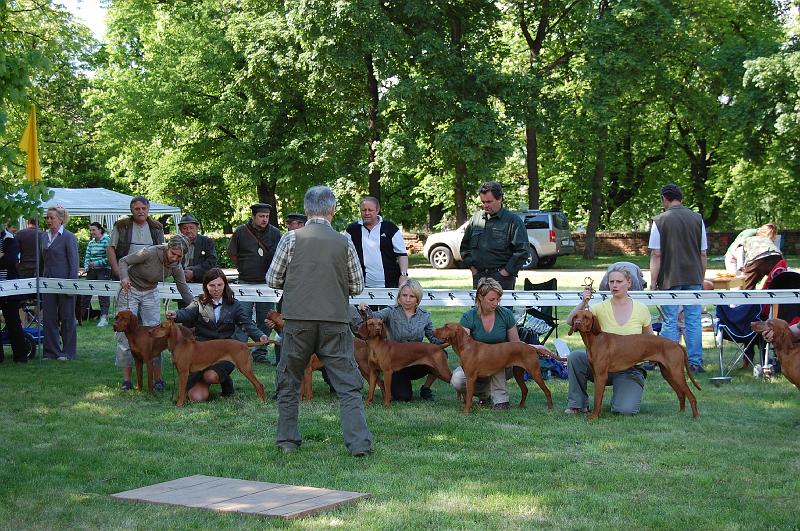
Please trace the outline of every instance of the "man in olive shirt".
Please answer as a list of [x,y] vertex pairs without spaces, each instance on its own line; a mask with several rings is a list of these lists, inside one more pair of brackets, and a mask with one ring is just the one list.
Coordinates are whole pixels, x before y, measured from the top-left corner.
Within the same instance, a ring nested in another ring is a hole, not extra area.
[[460,252],[463,261],[470,269],[473,279],[473,289],[477,289],[478,281],[484,277],[495,278],[504,289],[515,290],[516,276],[529,255],[529,244],[526,229],[521,218],[503,207],[503,193],[501,185],[493,180],[483,184],[478,191],[483,210],[476,212],[467,226],[460,247]]
[[[251,206],[252,218],[245,224],[236,228],[228,246],[228,254],[236,266],[239,274],[238,279],[238,284],[264,284],[266,273],[272,262],[281,233],[277,228],[269,224],[270,213],[272,209],[271,205],[263,203],[256,203]],[[268,310],[274,308],[274,304],[265,302],[251,302],[239,301],[247,315],[252,315],[254,306],[256,314],[254,323],[264,334],[269,335],[271,331],[264,323]],[[268,363],[266,346],[261,346],[254,350],[252,355],[255,362]]]

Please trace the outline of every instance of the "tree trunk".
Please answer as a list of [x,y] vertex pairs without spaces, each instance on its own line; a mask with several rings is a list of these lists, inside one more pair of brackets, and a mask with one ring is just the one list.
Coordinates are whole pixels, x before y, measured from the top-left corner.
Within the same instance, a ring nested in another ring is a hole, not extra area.
[[465,184],[467,181],[467,168],[466,163],[462,160],[458,160],[455,165],[454,194],[456,217],[457,223],[459,226],[467,220],[468,216],[466,202]]
[[441,204],[433,205],[429,206],[428,213],[428,228],[431,230],[440,223],[444,216],[444,205],[440,203]]
[[531,126],[526,126],[525,132],[526,134],[526,162],[528,182],[528,209],[538,209],[540,202],[540,188],[538,166],[538,141],[536,128]]
[[377,198],[381,201],[380,172],[374,165],[376,157],[376,146],[380,139],[378,127],[378,110],[379,98],[378,83],[374,72],[373,57],[368,54],[365,58],[367,69],[368,107],[368,114],[369,152],[368,156],[369,172],[369,195]]
[[590,214],[586,235],[586,244],[583,255],[584,259],[593,259],[596,255],[595,249],[596,235],[598,229],[602,206],[602,202],[603,184],[605,176],[606,164],[605,160],[606,152],[607,126],[602,126],[598,133],[598,143],[595,167],[592,183],[591,205]]
[[278,219],[276,197],[276,182],[273,180],[268,180],[262,179],[258,184],[257,190],[258,194],[259,202],[267,203],[273,206],[270,213],[270,223],[273,225],[278,226]]

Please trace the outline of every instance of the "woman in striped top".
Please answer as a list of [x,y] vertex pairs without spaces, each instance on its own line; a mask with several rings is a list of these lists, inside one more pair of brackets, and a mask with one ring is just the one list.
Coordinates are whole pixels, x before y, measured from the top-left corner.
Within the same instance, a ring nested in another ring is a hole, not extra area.
[[[111,280],[111,268],[107,258],[106,251],[110,241],[110,237],[100,223],[93,221],[90,225],[90,232],[91,236],[86,249],[83,265],[88,280]],[[98,296],[101,313],[97,327],[105,327],[108,323],[107,319],[110,303],[110,297],[106,296]],[[82,312],[87,318],[91,305],[92,295],[85,295],[82,301]]]

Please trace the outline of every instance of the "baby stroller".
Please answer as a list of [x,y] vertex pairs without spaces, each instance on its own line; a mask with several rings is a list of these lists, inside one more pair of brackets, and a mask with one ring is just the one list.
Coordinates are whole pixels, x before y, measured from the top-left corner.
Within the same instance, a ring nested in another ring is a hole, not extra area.
[[[37,345],[43,343],[43,331],[40,331],[40,327],[38,318],[32,310],[30,301],[22,301],[20,307],[25,314],[26,320],[29,326],[22,327],[26,355],[29,360],[35,357],[37,349]],[[5,325],[0,332],[0,338],[4,346],[11,346],[10,338]]]

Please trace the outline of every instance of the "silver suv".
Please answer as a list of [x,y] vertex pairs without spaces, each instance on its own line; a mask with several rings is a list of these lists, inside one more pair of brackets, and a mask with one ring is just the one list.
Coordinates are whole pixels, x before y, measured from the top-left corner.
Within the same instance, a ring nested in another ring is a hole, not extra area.
[[[522,267],[526,269],[538,268],[551,268],[559,255],[573,254],[575,250],[575,244],[571,237],[571,233],[566,215],[562,211],[539,210],[515,211],[513,212],[522,218],[527,230],[528,237],[532,252],[530,257]],[[469,221],[455,230],[432,234],[427,239],[423,249],[423,254],[435,269],[445,269],[450,268],[461,262],[460,247],[466,227]]]

